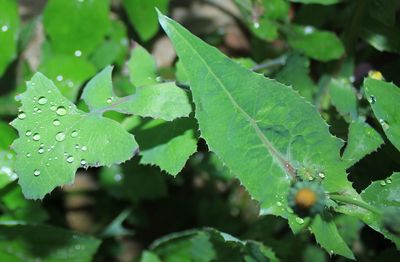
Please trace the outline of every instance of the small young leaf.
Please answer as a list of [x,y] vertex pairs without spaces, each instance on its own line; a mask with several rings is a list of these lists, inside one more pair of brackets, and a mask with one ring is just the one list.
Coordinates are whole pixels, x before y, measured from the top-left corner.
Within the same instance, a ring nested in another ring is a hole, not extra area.
[[66,1],[62,0],[53,0],[48,2],[44,14],[43,21],[45,29],[50,38],[52,48],[57,52],[68,53],[66,54],[87,57],[98,47],[103,40],[110,26],[109,9],[110,4],[108,0],[95,0],[91,1],[71,0]]
[[14,60],[17,54],[17,42],[19,31],[19,24],[20,24],[18,12],[18,6],[17,1],[13,0],[0,0],[0,55],[0,76],[2,76],[8,65],[12,60]]
[[348,142],[345,150],[342,157],[343,161],[345,161],[348,168],[352,166],[357,162],[367,155],[378,149],[384,142],[378,132],[366,123],[359,121],[355,121],[350,124],[348,138]]
[[59,228],[51,226],[37,225],[0,225],[0,254],[0,261],[29,261],[33,260],[48,261],[78,261],[87,262],[92,261],[94,255],[100,245],[100,241],[92,237],[79,234]]
[[349,248],[340,235],[334,222],[335,221],[327,221],[323,219],[319,215],[314,218],[311,226],[311,230],[315,236],[317,242],[330,254],[338,254],[351,259],[355,259],[353,253]]
[[132,95],[120,98],[115,95],[113,91],[112,80],[112,67],[108,66],[88,83],[83,92],[82,97],[91,110],[98,110],[102,111],[109,110],[121,112],[121,113],[137,115],[144,117],[150,117],[158,119],[162,119],[169,121],[181,117],[188,117],[192,108],[186,91],[178,87],[173,83],[167,83],[157,84],[150,86],[136,88],[136,93]]
[[392,83],[387,83],[387,82],[370,78],[366,78],[364,82],[365,93],[370,104],[376,117],[381,125],[385,133],[388,138],[399,151],[400,149],[400,116],[399,112],[400,90],[397,86]]
[[15,166],[24,195],[31,199],[38,199],[43,197],[57,186],[73,183],[75,171],[80,167],[107,165],[123,162],[131,158],[138,147],[134,137],[123,129],[117,122],[103,117],[100,111],[94,111],[87,113],[78,110],[75,105],[63,97],[53,82],[38,72],[27,85],[27,91],[19,96],[22,103],[18,117],[12,123],[19,133],[19,138],[13,142],[13,149],[18,153]]
[[128,15],[129,19],[133,26],[136,30],[143,41],[147,41],[151,39],[157,32],[159,28],[157,21],[157,15],[155,9],[156,8],[160,9],[162,12],[166,12],[168,8],[169,0],[123,0],[123,4]]
[[357,99],[355,91],[351,84],[347,79],[341,78],[342,79],[332,78],[328,86],[331,99],[333,104],[341,115],[347,120],[350,121],[350,119],[355,120],[358,118],[357,103]]
[[344,47],[342,43],[338,37],[334,33],[327,31],[323,31],[315,29],[314,27],[308,26],[291,25],[287,34],[288,39],[288,43],[295,49],[316,60],[324,62],[340,58],[344,53]]
[[143,47],[136,42],[134,48],[132,49],[130,58],[127,64],[129,69],[129,73],[130,79],[133,85],[137,87],[142,86],[152,85],[157,83],[157,67],[155,59]]

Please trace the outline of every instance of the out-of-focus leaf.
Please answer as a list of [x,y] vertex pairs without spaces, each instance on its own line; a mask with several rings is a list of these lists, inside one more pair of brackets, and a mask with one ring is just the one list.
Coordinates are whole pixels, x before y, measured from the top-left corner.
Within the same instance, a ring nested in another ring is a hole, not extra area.
[[392,83],[385,82],[385,81],[368,78],[364,82],[364,87],[365,93],[370,104],[376,117],[381,125],[383,130],[388,138],[400,152],[400,116],[399,112],[400,90],[397,86]]
[[46,6],[43,19],[44,27],[50,39],[52,48],[57,52],[65,53],[71,55],[87,57],[100,45],[109,29],[110,24],[109,13],[109,8],[110,2],[107,0],[92,0],[88,1],[76,0],[50,0]]
[[101,242],[94,238],[51,226],[37,225],[0,225],[0,261],[36,261],[34,260],[59,262],[64,261],[92,261],[93,256]]
[[347,167],[351,167],[365,156],[377,150],[384,142],[379,133],[369,125],[361,121],[351,122],[349,129],[347,146],[343,154],[342,158],[346,163]]
[[378,21],[370,19],[365,19],[363,27],[360,33],[361,37],[372,46],[376,49],[380,51],[385,51],[397,53],[400,53],[400,30],[398,25],[391,26],[387,26],[383,24]]
[[399,1],[397,0],[368,0],[368,7],[370,16],[384,24],[389,26],[394,25],[395,21],[395,16],[397,8],[399,5]]
[[92,77],[97,72],[96,68],[83,57],[76,57],[69,55],[64,55],[62,54],[58,55],[54,54],[47,57],[42,63],[39,68],[39,71],[44,74],[52,80],[53,80],[56,85],[63,95],[69,99],[75,101],[79,92],[80,88],[84,82]]
[[0,189],[4,187],[14,181],[18,178],[17,174],[14,171],[14,167],[15,157],[14,153],[11,152],[7,150],[1,150],[0,148]]
[[332,78],[328,86],[331,99],[332,103],[336,108],[341,115],[348,121],[352,120],[356,120],[358,118],[357,103],[357,97],[354,89],[349,80],[342,78]]
[[18,12],[18,6],[17,1],[13,0],[0,0],[0,76],[3,74],[10,62],[16,58],[17,52],[17,42],[19,31],[19,24],[20,24]]
[[141,258],[140,262],[162,262],[158,256],[154,253],[149,251],[144,251],[141,257]]
[[0,121],[0,135],[1,133],[0,140],[0,150],[9,150],[10,146],[12,142],[16,137],[17,135],[10,125],[4,122]]
[[159,28],[156,11],[155,12],[155,8],[157,8],[163,12],[167,12],[169,0],[123,0],[123,4],[128,15],[130,21],[137,32],[143,41],[148,41],[158,32]]
[[311,26],[301,26],[292,24],[289,28],[289,31],[287,32],[288,42],[293,48],[303,53],[311,58],[324,62],[340,58],[344,53],[344,47],[342,43],[338,37],[332,32],[319,30]]
[[309,68],[310,64],[309,60],[305,57],[297,54],[293,54],[288,58],[286,63],[284,67],[279,71],[275,77],[277,80],[285,84],[290,85],[309,101],[312,101],[313,94],[315,94],[317,90],[317,87],[314,82],[309,75]]

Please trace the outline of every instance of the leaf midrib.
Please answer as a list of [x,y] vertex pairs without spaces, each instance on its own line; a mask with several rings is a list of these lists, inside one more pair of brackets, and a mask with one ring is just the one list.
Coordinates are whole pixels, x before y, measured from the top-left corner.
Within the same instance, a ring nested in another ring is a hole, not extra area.
[[254,130],[266,149],[278,160],[282,167],[287,173],[293,177],[296,177],[295,170],[291,165],[289,161],[281,154],[265,136],[261,130],[257,123],[236,101],[226,88],[222,82],[207,63],[204,59],[185,37],[180,34],[179,31],[174,28],[173,29],[177,34],[186,44],[198,57],[214,78],[227,96],[234,107],[238,109],[249,123]]

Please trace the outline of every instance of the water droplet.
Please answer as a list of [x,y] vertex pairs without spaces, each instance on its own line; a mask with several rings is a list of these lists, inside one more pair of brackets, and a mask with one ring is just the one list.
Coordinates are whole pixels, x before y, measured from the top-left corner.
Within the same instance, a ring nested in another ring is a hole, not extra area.
[[42,105],[46,104],[48,100],[47,99],[47,98],[43,96],[39,98],[38,103],[38,104]]
[[114,180],[117,182],[121,181],[122,179],[122,175],[121,174],[117,174],[114,176]]
[[51,111],[54,111],[58,108],[54,105],[52,105],[50,108]]
[[43,147],[40,147],[38,151],[39,154],[43,154],[45,150],[44,149]]
[[82,159],[81,162],[80,162],[82,166],[86,166],[87,165],[87,161],[84,159]]
[[80,147],[77,143],[75,146],[75,149],[79,149]]
[[374,104],[376,101],[376,97],[373,95],[371,95],[368,100],[371,104]]
[[325,174],[323,172],[319,172],[318,175],[321,179],[324,179],[325,178]]
[[39,141],[41,137],[40,134],[36,133],[35,133],[32,138],[34,141]]
[[314,32],[314,28],[311,26],[308,26],[304,27],[304,32],[306,35],[310,34]]
[[34,176],[39,176],[41,172],[39,172],[41,171],[37,169],[35,170],[34,171]]
[[68,156],[67,158],[67,162],[70,163],[72,163],[74,161],[74,157],[72,156]]
[[4,32],[8,31],[8,26],[7,25],[3,25],[1,28],[1,31]]
[[74,138],[78,136],[78,132],[79,131],[76,130],[72,131],[71,136],[72,137]]
[[277,207],[278,205],[279,207],[283,205],[279,200],[277,203]]
[[82,51],[78,50],[77,49],[74,53],[74,54],[76,57],[80,57],[82,55]]
[[384,131],[388,130],[389,129],[389,125],[385,120],[381,119],[379,119],[379,123],[380,123]]
[[385,181],[381,181],[380,184],[382,186],[386,186],[386,182]]
[[60,126],[61,122],[57,119],[56,118],[53,122],[53,125],[56,126]]
[[159,76],[157,76],[156,79],[157,82],[163,82],[163,78]]
[[28,131],[26,131],[25,135],[29,137],[30,135],[31,137],[32,133],[29,129]]
[[113,99],[111,98],[107,98],[106,102],[109,103],[111,103]]
[[81,149],[83,151],[87,151],[87,147],[86,146],[82,146]]
[[26,114],[22,111],[20,111],[18,115],[18,118],[21,119],[21,120],[26,118]]
[[56,140],[60,142],[64,140],[65,138],[65,134],[63,132],[59,132],[58,134],[57,132],[55,139],[56,137]]
[[31,157],[31,153],[27,153],[26,155],[28,158]]
[[254,28],[257,29],[261,26],[260,25],[258,22],[254,22],[253,25]]
[[303,224],[304,223],[304,219],[300,218],[301,217],[296,217],[295,219],[298,224]]
[[57,81],[61,82],[63,80],[63,76],[61,75],[59,75],[56,77]]
[[65,108],[61,106],[56,109],[56,114],[60,116],[62,116],[66,115],[67,112]]
[[392,181],[389,177],[387,180],[386,178],[386,183],[389,184],[393,183],[392,182]]

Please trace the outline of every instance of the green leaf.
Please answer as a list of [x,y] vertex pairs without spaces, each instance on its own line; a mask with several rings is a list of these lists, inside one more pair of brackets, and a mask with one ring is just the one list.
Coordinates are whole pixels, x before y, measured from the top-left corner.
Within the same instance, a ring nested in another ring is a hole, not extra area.
[[384,142],[379,133],[368,124],[360,121],[351,122],[349,127],[348,142],[345,150],[342,157],[343,161],[345,161],[347,167],[351,167],[365,156],[377,150]]
[[341,1],[342,0],[290,0],[291,2],[295,2],[307,4],[315,4],[328,5],[335,4]]
[[378,21],[371,19],[365,19],[365,21],[360,34],[363,39],[376,49],[382,52],[386,51],[395,53],[400,54],[400,30],[398,25],[391,26],[387,26],[383,24]]
[[342,78],[332,78],[328,85],[329,91],[332,103],[336,108],[339,113],[348,121],[350,121],[350,119],[355,120],[358,118],[357,103],[357,97],[354,89],[349,80]]
[[62,96],[54,83],[38,72],[27,85],[27,91],[18,97],[22,104],[18,117],[12,123],[19,133],[19,138],[13,142],[13,148],[17,154],[17,158],[15,166],[24,195],[28,198],[33,199],[42,198],[57,186],[72,183],[74,178],[75,171],[80,167],[107,165],[124,162],[132,157],[133,153],[138,147],[133,136],[127,132],[115,121],[102,117],[103,111],[96,110],[86,113],[77,109],[75,105]]
[[0,148],[0,189],[4,188],[6,186],[17,179],[18,177],[14,170],[15,155],[7,150],[1,150]]
[[288,43],[295,49],[314,59],[319,61],[326,62],[331,60],[338,59],[344,54],[344,47],[342,43],[338,37],[334,33],[327,31],[318,30],[311,26],[301,26],[292,24],[289,28],[287,34],[288,39]]
[[12,142],[16,137],[16,133],[10,126],[10,125],[0,120],[0,135],[1,133],[0,142],[0,150],[9,150],[9,148]]
[[41,72],[54,81],[54,82],[64,96],[73,101],[75,101],[79,92],[81,85],[86,81],[96,74],[96,68],[84,58],[80,57],[76,57],[69,55],[57,54],[53,54],[43,61],[39,67],[39,71]]
[[264,39],[268,41],[272,41],[278,38],[279,34],[278,33],[278,26],[277,22],[269,19],[265,17],[264,17],[260,19],[256,22],[248,26],[250,27],[252,32],[258,37],[262,39]]
[[155,253],[147,251],[144,251],[141,257],[140,262],[161,262],[161,261],[157,255]]
[[311,175],[316,175],[318,171],[327,174],[322,182],[328,192],[352,187],[346,178],[345,170],[339,155],[342,142],[330,134],[326,124],[314,108],[290,88],[247,69],[227,58],[216,49],[209,46],[194,36],[174,21],[160,14],[160,22],[172,41],[182,62],[186,67],[196,108],[196,117],[199,123],[202,137],[206,140],[208,145],[236,175],[254,198],[261,202],[261,206],[269,209],[272,214],[288,214],[285,208],[286,196],[295,169],[310,169]]
[[19,24],[20,24],[18,12],[18,6],[17,1],[13,0],[0,0],[0,55],[0,77],[4,73],[9,63],[15,59],[17,54],[17,42],[19,31]]
[[290,4],[285,0],[263,0],[262,3],[264,8],[263,12],[263,16],[273,20],[278,19],[283,19],[287,17],[289,12],[289,8]]
[[123,4],[128,15],[130,21],[137,32],[143,41],[147,41],[151,39],[159,30],[159,26],[157,20],[157,15],[155,9],[156,8],[160,9],[163,12],[167,12],[169,0],[145,0],[147,1],[139,0],[123,0]]
[[145,49],[136,42],[135,45],[131,52],[130,58],[127,64],[129,70],[129,74],[131,82],[137,87],[142,86],[152,85],[157,83],[157,67],[155,59],[148,53],[146,49]]
[[61,0],[53,0],[48,2],[43,15],[43,19],[44,27],[50,39],[52,47],[55,51],[77,56],[89,56],[102,42],[110,26],[109,9],[110,4],[108,0],[94,0],[90,1],[72,0],[67,1]]
[[399,6],[399,2],[396,0],[369,0],[368,3],[368,8],[370,16],[384,24],[389,26],[394,25],[395,21],[395,17],[397,8]]
[[284,67],[279,71],[275,77],[277,80],[285,84],[290,85],[309,101],[313,101],[312,100],[313,95],[318,89],[311,77],[309,75],[309,68],[310,64],[309,60],[305,57],[297,54],[292,54],[288,59]]
[[50,261],[92,261],[93,257],[101,241],[91,237],[79,234],[59,228],[51,226],[39,225],[0,225],[0,261],[29,261],[33,260]]
[[112,67],[108,66],[88,83],[83,92],[82,97],[91,110],[97,110],[101,111],[108,110],[116,111],[127,114],[138,115],[144,117],[149,117],[171,121],[176,118],[189,116],[192,110],[192,108],[186,91],[178,87],[172,82],[143,87],[137,87],[135,94],[121,98],[116,96],[113,91],[112,80]]
[[400,116],[399,112],[400,90],[396,85],[384,81],[368,78],[364,80],[364,85],[365,93],[376,117],[381,125],[386,135],[396,148],[400,151]]
[[182,169],[191,155],[197,150],[197,146],[198,134],[196,133],[197,127],[195,120],[192,118],[185,118],[177,119],[171,122],[167,122],[162,120],[158,120],[142,119],[137,118],[131,120],[131,129],[140,146],[140,151],[139,153],[142,157],[140,163],[143,164],[158,165],[162,171],[163,170],[172,175],[177,175]]
[[317,242],[330,254],[338,254],[346,257],[351,259],[355,259],[352,252],[344,241],[340,235],[334,222],[335,221],[329,221],[322,219],[320,215],[317,215],[313,220],[311,226],[311,230],[314,234]]

